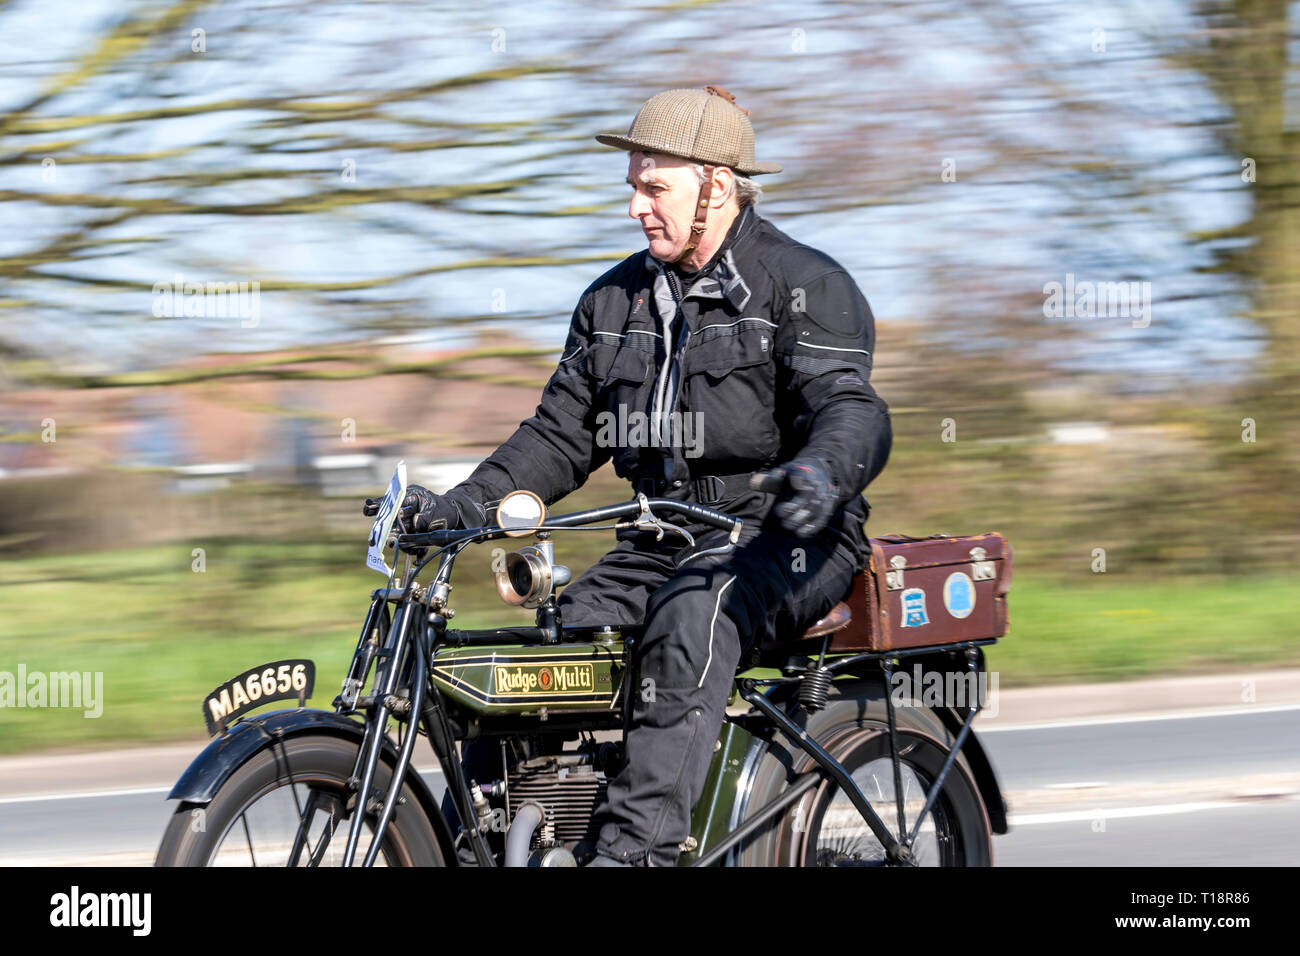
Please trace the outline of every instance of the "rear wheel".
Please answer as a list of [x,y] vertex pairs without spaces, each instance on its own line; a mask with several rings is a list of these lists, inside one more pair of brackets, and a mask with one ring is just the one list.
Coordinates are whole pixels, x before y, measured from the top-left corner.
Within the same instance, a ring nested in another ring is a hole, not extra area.
[[[340,866],[356,800],[347,785],[357,759],[357,743],[319,734],[293,737],[255,754],[232,774],[206,806],[182,803],[176,810],[163,837],[154,865],[161,866]],[[410,783],[406,783],[376,860],[376,866],[445,866],[436,836]],[[363,824],[354,863],[360,866],[371,843],[377,815],[371,813]],[[391,778],[390,769],[382,760],[376,770],[373,792],[381,800]]]
[[[813,787],[732,859],[742,865],[819,866],[887,866],[884,848],[841,788],[829,778]],[[897,805],[883,687],[865,682],[836,682],[825,710],[806,716],[805,730],[843,765],[891,833],[898,834]],[[966,760],[960,754],[949,771],[944,787],[918,833],[912,849],[916,864],[923,866],[989,866],[992,861],[992,834],[988,816]],[[933,712],[921,707],[895,706],[904,820],[909,835],[955,739]],[[787,744],[779,733],[761,759],[748,799],[745,817],[751,816],[817,765],[805,753]]]

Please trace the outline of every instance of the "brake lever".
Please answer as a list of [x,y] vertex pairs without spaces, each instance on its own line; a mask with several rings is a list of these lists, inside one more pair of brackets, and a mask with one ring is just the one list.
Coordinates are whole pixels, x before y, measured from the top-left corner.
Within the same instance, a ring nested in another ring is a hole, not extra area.
[[689,532],[678,526],[664,522],[650,511],[647,496],[643,493],[637,493],[637,500],[641,508],[641,513],[632,521],[631,526],[640,531],[654,531],[656,535],[656,542],[663,540],[665,531],[673,531],[683,536],[692,549],[695,545],[695,539]]

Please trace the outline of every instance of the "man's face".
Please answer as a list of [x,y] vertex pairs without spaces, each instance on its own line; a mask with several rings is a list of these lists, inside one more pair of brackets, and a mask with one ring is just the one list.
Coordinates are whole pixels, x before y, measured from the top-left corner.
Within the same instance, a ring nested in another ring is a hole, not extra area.
[[628,215],[638,220],[648,241],[650,254],[660,261],[673,262],[681,256],[691,236],[690,227],[693,221],[700,188],[698,177],[688,161],[666,155],[631,152],[629,159],[627,182],[633,189]]

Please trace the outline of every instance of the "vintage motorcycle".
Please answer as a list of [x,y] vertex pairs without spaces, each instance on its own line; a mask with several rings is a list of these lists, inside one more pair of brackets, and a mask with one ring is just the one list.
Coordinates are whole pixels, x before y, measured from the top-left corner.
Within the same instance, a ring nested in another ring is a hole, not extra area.
[[[594,836],[591,819],[622,759],[620,731],[624,704],[639,687],[631,667],[638,631],[627,626],[565,627],[555,597],[572,575],[554,560],[554,535],[564,531],[615,527],[685,535],[689,560],[735,547],[743,521],[696,503],[638,495],[633,501],[556,516],[531,491],[512,492],[489,511],[489,527],[403,534],[404,464],[399,464],[386,497],[365,503],[375,516],[367,563],[390,576],[373,594],[351,664],[332,711],[304,708],[315,678],[312,661],[292,659],[252,668],[220,686],[203,701],[212,741],[183,774],[167,798],[177,802],[155,858],[159,866],[575,865],[574,848]],[[1003,633],[1010,550],[990,534],[977,538],[873,539],[873,568],[857,576],[851,594],[811,628],[761,652],[758,671],[739,674],[679,865],[889,866],[894,865],[983,866],[992,864],[992,834],[1007,831],[1006,811],[995,773],[971,727],[983,700],[924,695],[921,687],[973,685],[984,669],[983,648]],[[533,536],[495,570],[499,592],[507,603],[536,610],[536,626],[462,630],[449,627],[451,577],[456,559],[470,543]],[[498,779],[470,779],[457,743],[472,739],[500,754]],[[411,761],[419,736],[427,737],[446,783],[450,813]],[[674,514],[727,533],[724,545],[700,552],[686,530],[664,519]],[[930,579],[941,579],[950,624],[981,620],[972,606],[992,614],[981,627],[943,627]],[[271,701],[296,699],[298,707],[249,715]],[[926,563],[923,554],[943,550],[950,558]],[[425,585],[416,580],[430,565],[436,569]]]

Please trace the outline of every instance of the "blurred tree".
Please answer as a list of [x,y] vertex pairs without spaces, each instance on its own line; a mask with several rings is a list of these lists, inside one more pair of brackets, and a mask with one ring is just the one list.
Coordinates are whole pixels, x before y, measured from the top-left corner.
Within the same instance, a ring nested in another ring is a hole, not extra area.
[[1215,269],[1240,274],[1247,282],[1251,303],[1249,315],[1268,344],[1255,369],[1230,402],[1208,412],[1215,424],[1212,445],[1225,479],[1224,494],[1214,507],[1215,523],[1230,524],[1239,535],[1259,535],[1269,539],[1273,558],[1292,553],[1300,534],[1300,509],[1294,496],[1300,485],[1300,300],[1300,132],[1288,118],[1288,92],[1295,69],[1290,57],[1294,42],[1292,17],[1285,0],[1231,0],[1197,4],[1205,25],[1205,42],[1189,44],[1181,59],[1207,76],[1228,113],[1222,122],[1209,124],[1226,152],[1239,165],[1251,199],[1249,219],[1235,227],[1199,237],[1208,244],[1223,244]]

